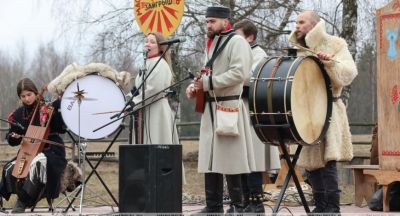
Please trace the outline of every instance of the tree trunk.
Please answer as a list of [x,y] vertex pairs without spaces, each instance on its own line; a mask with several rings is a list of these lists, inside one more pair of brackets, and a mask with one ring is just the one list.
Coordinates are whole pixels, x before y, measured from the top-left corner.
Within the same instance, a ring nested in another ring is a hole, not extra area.
[[349,47],[349,49],[353,57],[354,59],[357,53],[356,47],[357,31],[357,27],[358,15],[357,13],[358,5],[356,0],[343,0],[343,5],[342,26],[342,31],[340,36],[344,38],[347,42]]
[[[342,31],[340,36],[345,39],[348,44],[348,46],[349,50],[353,57],[353,59],[355,59],[357,52],[356,46],[357,32],[357,22],[358,18],[357,9],[358,7],[357,0],[342,0],[343,4],[342,27]],[[345,87],[342,93],[342,97],[343,101],[346,105],[347,106],[351,91],[351,86],[346,86],[348,87]]]

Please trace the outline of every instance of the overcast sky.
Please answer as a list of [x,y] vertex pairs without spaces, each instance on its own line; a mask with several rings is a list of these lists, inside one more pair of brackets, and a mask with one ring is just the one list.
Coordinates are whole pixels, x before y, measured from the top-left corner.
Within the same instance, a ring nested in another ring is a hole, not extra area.
[[[84,58],[88,49],[93,41],[98,29],[103,26],[85,26],[80,23],[79,18],[86,16],[95,17],[106,12],[110,7],[124,5],[126,6],[126,0],[111,0],[107,1],[91,0],[0,0],[0,51],[15,57],[18,53],[19,47],[24,47],[31,60],[37,49],[40,44],[45,44],[51,41],[55,43],[55,46],[57,50],[71,49],[78,62]],[[81,13],[84,9],[84,14]]]
[[[80,15],[72,13],[80,11],[80,6],[90,2],[90,6],[91,12],[98,13],[103,12],[101,1],[79,0],[57,0],[61,2],[57,10],[63,10],[70,11],[72,14],[56,12],[52,10],[53,0],[0,0],[0,51],[5,52],[13,56],[18,52],[18,46],[24,46],[32,58],[33,53],[41,43],[46,43],[54,39],[56,47],[60,48],[71,47],[75,47],[74,54],[80,57],[80,54],[88,44],[94,34],[88,34],[84,37],[85,41],[82,41],[82,38],[76,38],[77,27],[68,26],[63,33],[59,26],[64,14],[64,19],[73,19]],[[373,0],[377,7],[382,7],[387,0]],[[124,0],[109,0],[112,2],[122,4]],[[68,8],[60,6],[63,4],[69,4]],[[61,17],[56,17],[58,15]]]
[[50,41],[53,37],[55,29],[55,24],[54,20],[51,16],[51,1],[29,0],[0,0],[0,27],[1,31],[0,36],[0,50],[7,52],[11,55],[14,55],[17,50],[18,44],[24,43],[29,54],[35,50],[40,43]]

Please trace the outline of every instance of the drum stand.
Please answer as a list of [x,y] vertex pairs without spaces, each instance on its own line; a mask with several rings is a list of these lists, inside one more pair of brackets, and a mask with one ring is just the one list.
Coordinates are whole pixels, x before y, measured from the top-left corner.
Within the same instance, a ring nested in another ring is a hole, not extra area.
[[[69,130],[68,133],[73,143],[75,143],[78,149],[78,163],[80,168],[82,172],[82,178],[84,181],[70,194],[75,194],[70,201],[68,196],[59,202],[61,203],[64,199],[68,199],[69,203],[67,207],[63,212],[67,212],[70,207],[74,208],[72,205],[80,193],[80,202],[79,215],[82,215],[82,208],[84,197],[84,193],[86,189],[86,185],[93,173],[95,173],[102,184],[117,206],[118,206],[118,202],[111,192],[111,191],[107,186],[104,181],[100,176],[96,169],[108,153],[114,143],[124,128],[125,127],[121,125],[117,133],[112,141],[108,146],[105,152],[101,154],[101,158],[97,162],[95,166],[91,163],[86,154],[86,143],[81,143],[80,128],[80,106],[83,99],[84,101],[84,95],[83,97],[84,92],[79,90],[79,84],[78,89],[75,96],[78,102],[78,141],[75,140]],[[86,179],[84,162],[86,161],[88,163],[92,170]],[[101,197],[100,198],[104,203],[108,203]],[[113,207],[111,206],[113,210],[114,211]]]
[[301,200],[304,208],[307,214],[310,213],[310,210],[306,200],[298,178],[295,171],[295,166],[302,148],[302,145],[298,145],[298,146],[292,160],[284,142],[283,137],[284,130],[290,128],[290,124],[284,124],[280,125],[257,125],[254,127],[262,128],[266,128],[277,129],[278,135],[279,144],[282,150],[284,158],[289,168],[289,172],[287,174],[279,195],[273,210],[273,215],[276,215],[278,212],[285,193],[287,188],[289,184],[290,179],[293,178],[293,182],[294,182]]
[[[71,194],[75,192],[76,192],[75,196],[73,198],[69,203],[69,204],[64,211],[64,213],[68,211],[71,207],[74,211],[74,207],[72,205],[80,192],[81,196],[81,199],[83,199],[84,188],[85,190],[90,188],[85,187],[85,186],[92,176],[94,174],[95,174],[105,189],[112,199],[118,208],[119,205],[116,199],[113,195],[111,191],[106,184],[97,171],[97,169],[100,164],[108,153],[111,148],[117,139],[124,128],[124,127],[125,126],[121,125],[117,132],[117,133],[111,142],[108,146],[104,153],[101,153],[101,156],[94,166],[91,161],[88,158],[86,154],[82,154],[83,156],[82,160],[84,159],[90,167],[92,169],[88,176],[85,179],[85,175],[81,176],[84,180],[81,185],[74,190]],[[74,144],[75,142],[78,147],[78,142],[75,140],[70,132],[68,132],[69,136]],[[103,199],[101,196],[100,199],[105,203],[109,203]],[[81,167],[83,173],[85,172],[84,171]],[[112,209],[114,208],[111,205]]]

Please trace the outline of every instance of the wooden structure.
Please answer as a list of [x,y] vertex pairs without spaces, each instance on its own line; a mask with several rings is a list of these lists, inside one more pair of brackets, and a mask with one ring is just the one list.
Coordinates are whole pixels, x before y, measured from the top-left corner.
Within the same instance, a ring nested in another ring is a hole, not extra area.
[[355,205],[359,207],[363,207],[363,203],[364,199],[368,202],[372,197],[372,196],[376,190],[376,185],[377,181],[375,177],[365,174],[371,170],[379,170],[379,165],[347,165],[349,166],[344,166],[344,168],[353,169],[354,178],[355,186],[355,191],[354,195],[355,201]]
[[379,162],[381,170],[400,170],[400,96],[400,39],[398,38],[400,25],[400,0],[395,0],[382,8],[377,10],[377,92],[378,121],[379,129],[378,135],[379,149]]
[[389,209],[389,195],[388,191],[391,183],[396,181],[400,181],[400,95],[399,87],[400,83],[400,40],[399,36],[400,20],[400,0],[394,0],[376,11],[377,17],[377,96],[378,118],[379,168],[375,166],[357,167],[351,167],[354,171],[356,194],[355,192],[356,201],[356,205],[361,203],[364,196],[367,200],[370,198],[372,189],[370,184],[375,181],[371,177],[375,178],[377,183],[383,186],[383,210],[388,213]]

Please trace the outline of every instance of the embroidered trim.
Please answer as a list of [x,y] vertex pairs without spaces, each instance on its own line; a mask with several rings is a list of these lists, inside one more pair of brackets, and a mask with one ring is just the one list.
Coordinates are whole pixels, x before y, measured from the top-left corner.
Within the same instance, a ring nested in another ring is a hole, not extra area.
[[239,107],[227,107],[222,105],[218,105],[217,104],[216,109],[219,110],[226,112],[239,112]]

